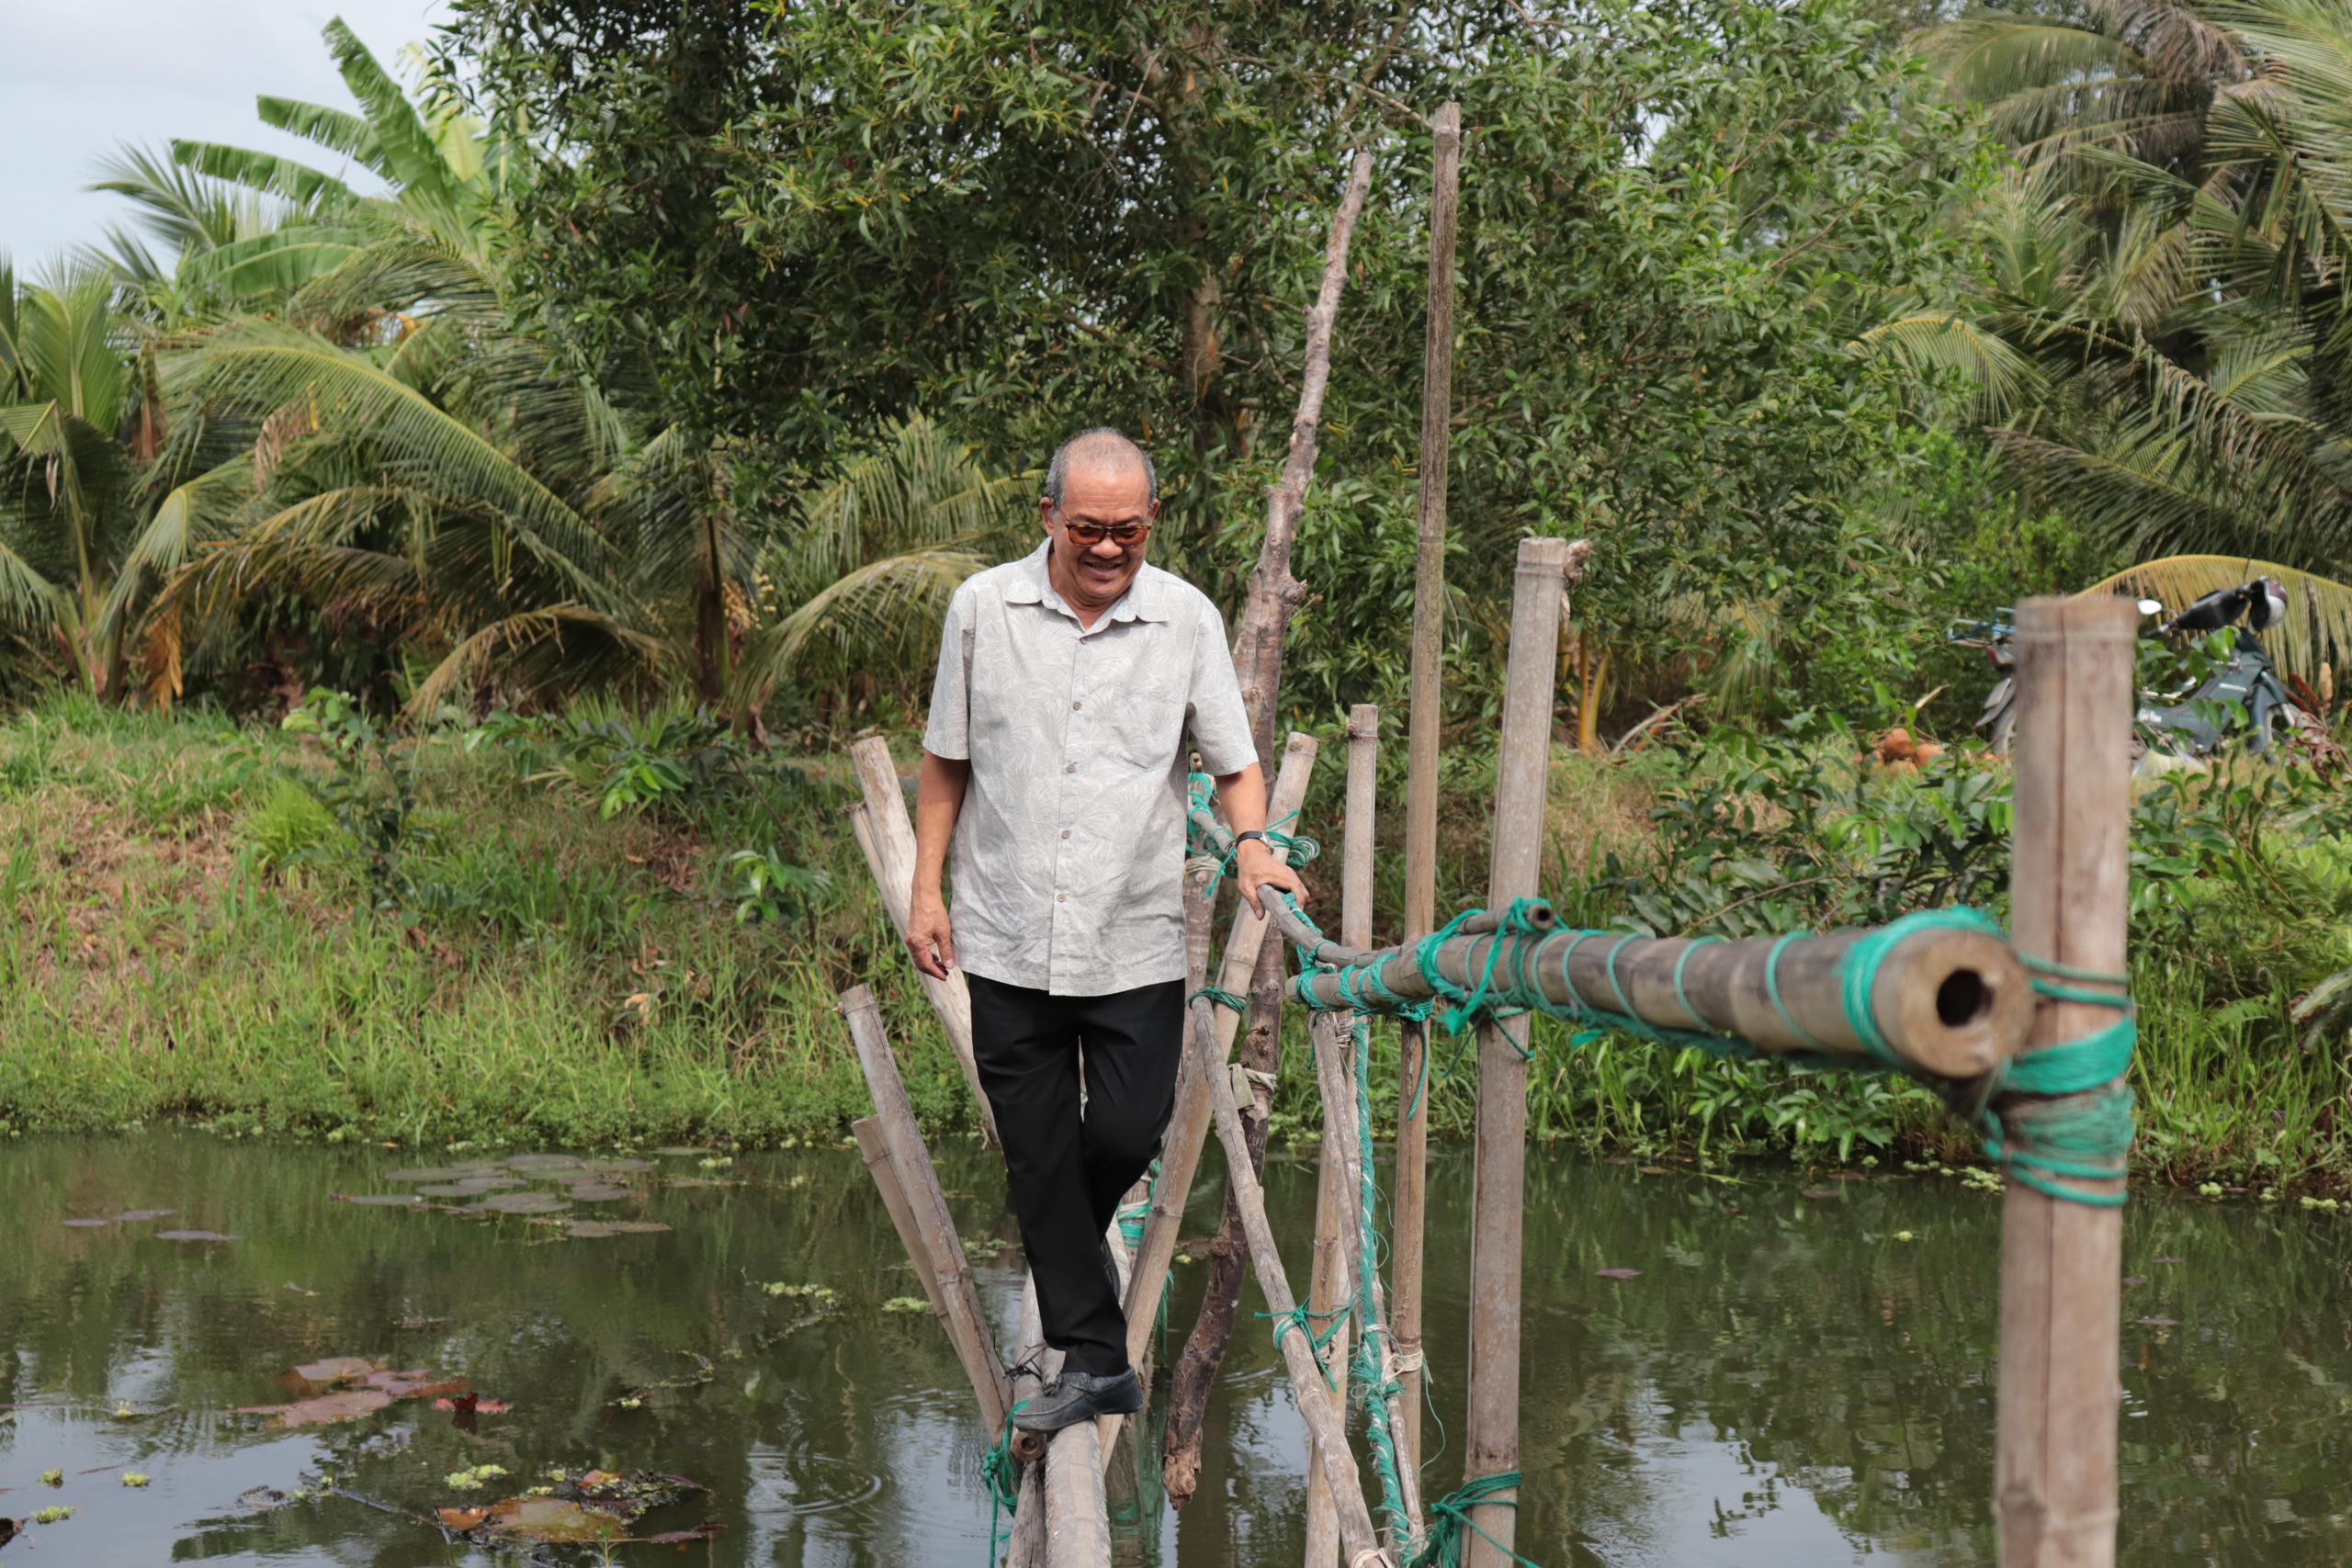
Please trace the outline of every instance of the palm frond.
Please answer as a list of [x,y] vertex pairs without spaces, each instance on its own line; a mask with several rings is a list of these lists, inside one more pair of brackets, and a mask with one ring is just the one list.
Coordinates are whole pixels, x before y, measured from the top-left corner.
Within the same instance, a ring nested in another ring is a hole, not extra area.
[[466,637],[417,686],[407,705],[412,714],[431,714],[459,691],[487,678],[533,694],[557,685],[573,685],[594,679],[604,684],[664,673],[675,662],[671,646],[585,605],[560,604],[505,617]]
[[2287,590],[2287,615],[2262,634],[2265,649],[2281,671],[2317,683],[2323,661],[2350,674],[2346,660],[2352,657],[2352,586],[2274,561],[2238,556],[2183,555],[2145,561],[2085,587],[2079,596],[2127,594],[2153,598],[2177,611],[2213,590],[2233,587],[2263,575],[2278,579]]
[[1932,312],[1904,316],[1869,330],[1858,341],[1859,347],[1887,355],[1919,375],[1933,379],[1953,375],[1973,387],[1987,417],[1998,417],[2043,384],[2041,369],[1997,334],[1954,312]]
[[209,141],[175,139],[171,144],[174,160],[180,164],[201,175],[251,190],[284,198],[307,210],[322,204],[351,205],[359,197],[343,180],[293,160],[264,152]]

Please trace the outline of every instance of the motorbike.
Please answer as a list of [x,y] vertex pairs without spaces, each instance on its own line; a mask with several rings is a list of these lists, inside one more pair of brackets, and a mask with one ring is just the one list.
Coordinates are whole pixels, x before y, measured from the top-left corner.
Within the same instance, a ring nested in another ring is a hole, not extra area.
[[[2292,701],[2257,636],[2283,616],[2287,606],[2283,586],[2273,579],[2264,578],[2204,595],[2178,613],[2166,616],[2164,604],[2144,598],[2137,605],[2143,617],[2164,617],[2153,630],[2156,636],[2195,636],[2237,626],[2232,655],[2189,688],[2167,694],[2143,690],[2135,713],[2135,767],[2146,772],[2151,756],[2194,760],[2216,750],[2226,738],[2211,704],[2234,703],[2248,719],[2247,750],[2259,755],[2272,745],[2278,728],[2298,728],[2312,721]],[[1975,727],[1997,753],[2008,751],[2015,737],[2014,612],[2004,606],[1990,620],[1953,622],[1945,635],[1955,645],[1981,648],[2003,675],[1988,695]]]

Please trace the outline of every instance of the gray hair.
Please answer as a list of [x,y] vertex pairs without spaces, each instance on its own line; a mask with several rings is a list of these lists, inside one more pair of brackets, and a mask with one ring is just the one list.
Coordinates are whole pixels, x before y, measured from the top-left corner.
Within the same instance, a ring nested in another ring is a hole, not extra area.
[[1105,457],[1114,453],[1130,457],[1142,468],[1147,480],[1148,503],[1157,503],[1158,496],[1156,468],[1148,453],[1126,434],[1114,427],[1104,426],[1084,429],[1068,437],[1055,451],[1048,465],[1044,484],[1044,497],[1058,508],[1063,501],[1069,465],[1074,452],[1082,458],[1094,457],[1099,448]]

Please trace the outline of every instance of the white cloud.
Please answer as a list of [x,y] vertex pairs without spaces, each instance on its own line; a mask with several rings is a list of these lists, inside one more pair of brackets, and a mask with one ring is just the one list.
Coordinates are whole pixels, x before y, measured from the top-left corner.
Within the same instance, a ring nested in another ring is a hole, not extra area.
[[20,269],[36,267],[76,244],[98,243],[104,224],[126,219],[130,204],[113,195],[85,192],[98,159],[122,141],[158,145],[175,136],[250,146],[332,166],[333,155],[260,124],[254,99],[266,93],[353,107],[320,33],[338,13],[388,68],[406,43],[425,39],[447,16],[447,0],[347,0],[341,5],[239,0],[0,0],[0,142],[17,151],[0,164],[0,251],[13,254]]

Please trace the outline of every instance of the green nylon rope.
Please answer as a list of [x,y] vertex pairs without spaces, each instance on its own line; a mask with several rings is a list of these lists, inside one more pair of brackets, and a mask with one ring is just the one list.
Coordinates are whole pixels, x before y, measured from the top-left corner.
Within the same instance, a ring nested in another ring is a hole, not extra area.
[[984,1453],[980,1472],[989,1493],[991,1504],[989,1568],[995,1568],[1000,1560],[1000,1519],[1003,1514],[1018,1508],[1020,1468],[1011,1450],[1015,1429],[1012,1418],[1029,1404],[1026,1400],[1016,1403],[1009,1412],[999,1438]]
[[1526,1568],[1539,1568],[1532,1562],[1500,1542],[1468,1517],[1470,1508],[1484,1505],[1518,1508],[1518,1498],[1498,1496],[1498,1493],[1517,1491],[1522,1482],[1521,1472],[1510,1470],[1476,1478],[1430,1506],[1430,1529],[1419,1551],[1406,1560],[1405,1568],[1459,1568],[1464,1562],[1468,1532],[1473,1531]]

